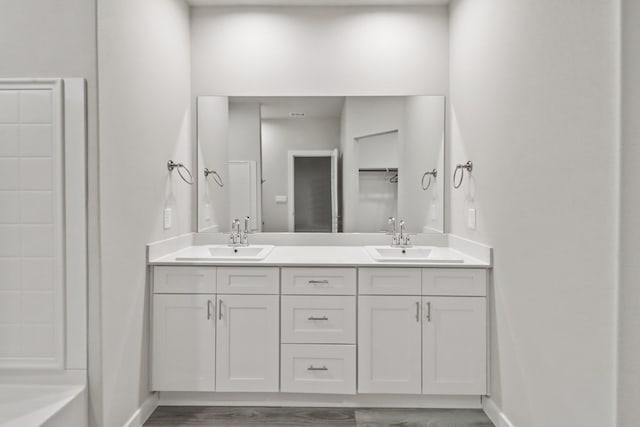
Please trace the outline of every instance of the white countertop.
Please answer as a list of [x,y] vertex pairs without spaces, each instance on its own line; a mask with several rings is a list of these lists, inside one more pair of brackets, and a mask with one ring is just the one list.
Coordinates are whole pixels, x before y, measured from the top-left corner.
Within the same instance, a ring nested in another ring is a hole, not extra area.
[[490,263],[484,262],[454,249],[447,247],[429,246],[437,259],[441,260],[452,259],[462,260],[462,262],[452,262],[440,261],[436,262],[377,261],[370,256],[364,246],[275,246],[263,260],[220,260],[216,259],[190,260],[182,260],[176,259],[194,257],[203,251],[202,246],[191,246],[158,258],[148,260],[150,265],[188,265],[201,266],[205,265],[216,266],[283,266],[287,267],[306,266],[393,267],[401,266],[408,267],[491,268]]

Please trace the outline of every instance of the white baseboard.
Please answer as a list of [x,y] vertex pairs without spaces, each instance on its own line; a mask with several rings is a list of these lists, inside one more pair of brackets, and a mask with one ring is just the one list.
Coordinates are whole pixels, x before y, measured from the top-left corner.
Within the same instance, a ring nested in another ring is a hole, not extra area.
[[123,427],[142,427],[143,425],[153,412],[158,406],[158,393],[154,393],[148,397],[124,425]]
[[484,411],[496,427],[515,427],[513,423],[509,420],[499,407],[496,404],[494,400],[488,397],[482,397],[482,407]]
[[482,408],[480,396],[391,395],[366,394],[352,395],[343,395],[292,393],[247,393],[203,392],[159,392],[159,404],[165,406],[275,406],[298,407],[365,407],[414,408]]

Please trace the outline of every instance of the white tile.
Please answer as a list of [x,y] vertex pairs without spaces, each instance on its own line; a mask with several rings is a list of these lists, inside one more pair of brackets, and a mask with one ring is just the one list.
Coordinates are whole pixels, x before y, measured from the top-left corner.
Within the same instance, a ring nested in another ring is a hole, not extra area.
[[21,239],[20,226],[16,225],[0,225],[0,257],[19,257],[21,253]]
[[7,323],[21,323],[21,292],[17,291],[0,291],[0,324]]
[[0,190],[19,190],[19,159],[0,158]]
[[18,258],[0,258],[0,290],[20,290],[21,286],[21,260]]
[[54,259],[50,258],[26,258],[21,260],[21,276],[22,290],[52,290],[55,278],[54,277]]
[[49,225],[23,225],[21,228],[21,234],[22,256],[29,257],[47,257],[54,256],[54,227]]
[[17,125],[0,124],[0,157],[15,157],[19,156],[19,126]]
[[0,357],[5,358],[14,357],[18,357],[21,355],[22,337],[22,327],[19,325],[0,325]]
[[20,212],[21,208],[20,197],[20,193],[16,191],[0,191],[0,224],[16,224],[20,223]]
[[[48,191],[24,191],[21,195],[19,204],[20,208],[20,212],[19,215],[23,224],[49,224],[53,223],[53,207],[52,192]],[[2,210],[0,206],[0,214]]]
[[19,91],[0,90],[0,123],[17,123],[19,120]]
[[22,156],[45,157],[50,157],[52,153],[53,137],[51,125],[36,125],[22,125],[20,128],[20,152]]
[[52,123],[52,95],[50,90],[23,90],[20,95],[20,123]]
[[23,324],[36,323],[52,323],[54,320],[55,307],[54,294],[53,292],[23,292],[21,300],[21,312]]
[[53,325],[23,325],[23,341],[22,352],[25,357],[53,357],[55,354],[55,346],[54,329]]
[[53,187],[52,159],[31,158],[33,159],[24,158],[20,160],[20,172],[19,176],[20,182],[20,188],[26,190],[51,190]]

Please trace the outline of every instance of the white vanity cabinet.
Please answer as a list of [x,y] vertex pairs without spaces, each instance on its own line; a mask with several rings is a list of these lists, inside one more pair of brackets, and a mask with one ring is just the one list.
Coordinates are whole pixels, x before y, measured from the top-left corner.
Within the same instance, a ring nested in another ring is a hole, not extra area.
[[422,378],[423,394],[460,395],[482,395],[487,393],[487,314],[486,310],[487,280],[487,269],[445,268],[423,268],[422,274],[423,313],[422,334],[423,373]]
[[212,311],[215,297],[208,295],[154,295],[154,332],[152,362],[152,389],[157,390],[190,391],[213,391],[215,387],[214,363],[215,359],[215,325]]
[[215,391],[215,268],[209,269],[190,267],[157,267],[154,271],[154,279],[152,341],[152,389],[172,391]]
[[487,394],[487,270],[479,268],[368,267],[324,267],[228,266],[158,266],[153,268],[152,323],[152,390],[157,391],[322,393],[327,394],[392,394],[469,397]]
[[358,311],[358,393],[390,393],[421,394],[421,325],[420,312],[421,298],[417,296],[359,296]]
[[423,297],[422,352],[422,394],[456,395],[454,394],[481,395],[486,393],[486,302],[484,297]]
[[358,393],[400,393],[438,395],[482,395],[487,393],[486,298],[486,271],[479,269],[466,269],[364,268],[359,271],[360,282],[358,302]]
[[277,392],[279,388],[279,295],[217,295],[217,324],[216,391]]
[[279,387],[279,268],[162,266],[154,268],[152,343],[152,389],[156,391],[218,391],[277,392]]
[[282,331],[281,378],[281,392],[297,393],[356,394],[356,268],[317,268],[282,268],[282,296],[281,327]]

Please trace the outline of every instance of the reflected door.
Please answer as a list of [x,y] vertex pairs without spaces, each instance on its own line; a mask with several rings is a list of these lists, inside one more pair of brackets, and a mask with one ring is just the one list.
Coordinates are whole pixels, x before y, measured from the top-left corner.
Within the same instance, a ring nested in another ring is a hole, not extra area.
[[289,172],[288,176],[289,182],[289,231],[302,232],[338,232],[337,183],[337,149],[324,151],[289,151]]

